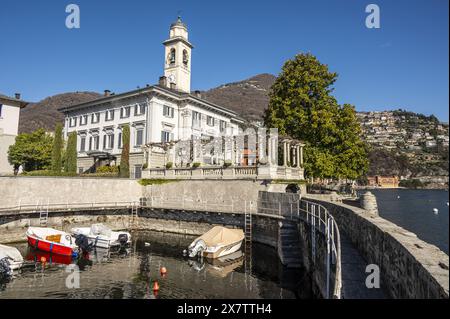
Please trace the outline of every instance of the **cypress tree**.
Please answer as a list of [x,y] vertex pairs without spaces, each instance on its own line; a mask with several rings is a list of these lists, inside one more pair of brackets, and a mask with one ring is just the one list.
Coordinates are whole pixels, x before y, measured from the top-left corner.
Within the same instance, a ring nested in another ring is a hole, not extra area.
[[71,132],[68,137],[67,147],[66,152],[66,160],[65,171],[69,173],[76,173],[77,161],[77,136],[76,132]]
[[128,125],[125,125],[122,130],[122,144],[123,146],[121,155],[120,168],[120,177],[127,178],[131,177],[130,176],[129,165],[129,161],[130,139],[130,129]]
[[60,173],[62,168],[62,149],[63,145],[62,130],[62,126],[61,124],[57,124],[55,128],[54,138],[53,143],[52,149],[52,153],[51,170],[56,173]]

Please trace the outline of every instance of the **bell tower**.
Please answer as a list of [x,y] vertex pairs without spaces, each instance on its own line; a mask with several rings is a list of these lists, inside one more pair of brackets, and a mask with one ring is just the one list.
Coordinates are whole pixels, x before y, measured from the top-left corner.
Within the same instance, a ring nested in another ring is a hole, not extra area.
[[193,46],[188,40],[188,33],[186,25],[182,22],[181,17],[178,17],[177,21],[170,25],[169,39],[163,42],[165,49],[165,53],[164,74],[167,79],[167,85],[171,88],[180,91],[190,93],[191,67],[191,53]]

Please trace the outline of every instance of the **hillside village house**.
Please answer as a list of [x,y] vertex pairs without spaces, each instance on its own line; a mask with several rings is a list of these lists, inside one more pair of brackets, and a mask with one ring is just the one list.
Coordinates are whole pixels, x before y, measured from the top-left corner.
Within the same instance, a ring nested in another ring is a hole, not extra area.
[[18,134],[18,128],[20,112],[21,108],[25,107],[28,103],[20,99],[20,94],[16,93],[14,98],[0,94],[0,175],[11,175],[14,171],[14,167],[8,163],[8,152],[9,146],[15,143],[15,138]]
[[[258,148],[251,149],[246,141],[239,142],[235,139],[242,131],[239,126],[245,122],[235,112],[203,99],[198,91],[191,93],[191,54],[193,46],[188,39],[188,31],[186,25],[179,19],[170,26],[169,38],[163,44],[165,48],[164,59],[164,76],[160,77],[159,84],[115,95],[107,90],[102,98],[89,102],[71,106],[63,106],[58,109],[65,114],[64,130],[66,139],[70,132],[77,132],[78,164],[78,173],[93,172],[98,167],[104,165],[119,165],[122,148],[122,129],[125,124],[130,126],[130,168],[132,177],[151,176],[165,177],[169,174],[187,176],[194,163],[201,163],[202,167],[218,167],[231,160],[233,166],[256,167],[257,159],[267,155],[255,155]],[[298,179],[303,178],[302,157],[302,145],[299,141],[284,140],[285,157],[290,156],[285,162],[293,166],[288,173]],[[276,141],[269,142],[270,148],[268,165],[273,167],[266,169],[273,175],[285,173],[286,169],[277,171],[275,153]],[[229,137],[228,142],[220,146],[214,146],[212,141],[219,137]],[[241,169],[240,173],[256,174],[256,170]],[[210,176],[219,172],[210,170]],[[171,170],[165,169],[170,161]],[[243,145],[237,151],[237,145]]]

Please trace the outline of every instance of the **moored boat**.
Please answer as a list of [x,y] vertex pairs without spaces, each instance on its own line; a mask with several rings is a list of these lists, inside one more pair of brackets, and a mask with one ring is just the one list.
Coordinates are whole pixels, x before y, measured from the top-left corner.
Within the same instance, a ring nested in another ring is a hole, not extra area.
[[240,229],[231,229],[220,226],[216,226],[201,236],[195,239],[188,248],[189,253],[189,257],[201,256],[209,258],[219,258],[233,253],[237,251],[241,248],[242,242],[244,239],[244,232]]
[[2,245],[0,243],[0,275],[4,275],[8,276],[12,275],[14,271],[22,267],[24,261],[22,256],[18,249],[13,247]]
[[107,248],[126,245],[131,243],[131,235],[129,232],[121,231],[113,231],[105,225],[101,224],[94,224],[89,227],[82,227],[72,228],[71,232],[74,236],[79,238],[80,235],[86,237],[88,241],[87,245],[89,245],[92,247]]
[[77,256],[78,254],[77,250],[79,250],[75,244],[75,239],[68,233],[51,228],[37,227],[29,227],[26,233],[28,241],[28,244],[36,249],[48,252],[55,254],[67,256]]

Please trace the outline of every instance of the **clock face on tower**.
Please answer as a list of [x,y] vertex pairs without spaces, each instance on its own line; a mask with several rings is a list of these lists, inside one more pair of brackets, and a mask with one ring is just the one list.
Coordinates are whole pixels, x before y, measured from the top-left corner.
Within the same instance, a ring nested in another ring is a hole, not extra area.
[[168,77],[169,82],[171,83],[175,83],[175,81],[176,79],[174,74],[170,74]]

